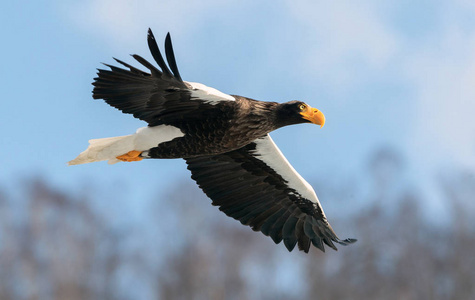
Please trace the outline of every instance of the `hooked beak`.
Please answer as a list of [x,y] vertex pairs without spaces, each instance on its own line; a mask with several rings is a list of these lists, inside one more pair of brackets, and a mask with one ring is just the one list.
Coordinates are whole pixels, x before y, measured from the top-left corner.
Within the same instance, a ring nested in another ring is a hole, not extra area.
[[323,113],[319,110],[315,108],[313,108],[309,106],[306,111],[300,113],[304,119],[305,119],[317,125],[320,125],[321,129],[324,126],[325,122],[325,117]]

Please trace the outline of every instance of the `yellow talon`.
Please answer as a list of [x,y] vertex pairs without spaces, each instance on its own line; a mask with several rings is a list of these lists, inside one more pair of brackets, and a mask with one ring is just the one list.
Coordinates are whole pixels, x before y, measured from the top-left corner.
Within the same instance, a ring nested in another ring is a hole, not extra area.
[[122,161],[129,162],[136,161],[140,161],[144,158],[140,157],[140,155],[142,152],[143,151],[132,150],[127,153],[116,157],[118,159]]

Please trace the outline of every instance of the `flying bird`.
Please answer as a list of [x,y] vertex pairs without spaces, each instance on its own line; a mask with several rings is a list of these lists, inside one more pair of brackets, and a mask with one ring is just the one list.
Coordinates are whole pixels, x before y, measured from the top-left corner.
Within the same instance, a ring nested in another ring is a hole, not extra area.
[[178,70],[169,32],[165,40],[165,51],[168,67],[162,56],[153,34],[149,28],[147,41],[152,56],[160,69],[138,55],[131,56],[148,70],[147,73],[129,64],[114,58],[122,67],[105,64],[109,69],[99,69],[93,84],[93,99],[102,99],[111,106],[148,123],[147,127],[140,128],[132,135],[89,140],[89,147],[68,164],[73,165],[106,160],[111,164],[122,161],[131,162],[157,158],[184,158],[194,180],[218,208],[229,216],[272,238],[276,245],[282,241],[290,252],[298,245],[298,249],[307,253],[312,245],[325,252],[324,244],[336,250],[335,243],[345,245],[355,242],[355,239],[339,239],[329,224],[313,188],[296,172],[270,137],[269,132],[288,125],[307,123],[323,126],[325,122],[324,113],[301,101],[293,101],[282,103],[260,101],[237,95],[229,95],[199,83],[183,81]]

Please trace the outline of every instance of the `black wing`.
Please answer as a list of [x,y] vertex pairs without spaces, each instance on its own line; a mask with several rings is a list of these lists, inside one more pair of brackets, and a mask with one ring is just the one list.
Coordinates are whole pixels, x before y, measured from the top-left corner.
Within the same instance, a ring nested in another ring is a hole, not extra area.
[[283,240],[286,247],[291,252],[297,243],[299,249],[308,252],[311,244],[323,251],[325,244],[336,250],[334,242],[344,245],[355,242],[355,239],[340,240],[334,232],[328,222],[312,187],[294,170],[268,135],[238,150],[219,155],[186,159],[189,169],[192,173],[192,177],[219,209],[229,216],[240,221],[243,225],[249,225],[254,231],[260,231],[273,239],[275,243],[279,243]]
[[148,30],[148,44],[152,55],[161,70],[157,68],[139,55],[132,55],[137,61],[148,69],[150,73],[142,71],[120,60],[114,59],[119,63],[129,69],[124,69],[111,65],[105,64],[110,70],[98,69],[98,77],[94,78],[93,99],[103,99],[110,105],[126,113],[133,114],[136,118],[146,121],[151,126],[166,124],[178,119],[182,119],[189,115],[200,117],[194,112],[211,108],[211,102],[219,100],[231,100],[232,97],[200,84],[189,83],[182,80],[177,67],[169,33],[166,37],[165,44],[165,52],[169,67],[164,60],[151,30]]

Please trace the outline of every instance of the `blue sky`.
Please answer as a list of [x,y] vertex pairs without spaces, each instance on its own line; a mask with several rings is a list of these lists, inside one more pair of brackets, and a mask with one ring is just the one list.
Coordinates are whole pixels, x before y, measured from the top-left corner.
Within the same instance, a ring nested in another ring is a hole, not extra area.
[[94,1],[12,1],[0,5],[1,58],[2,106],[0,124],[2,135],[0,185],[6,186],[28,176],[43,175],[60,187],[78,189],[89,184],[122,189],[124,194],[138,199],[189,175],[182,160],[154,161],[109,166],[105,162],[67,168],[66,163],[86,148],[88,139],[129,134],[146,124],[91,98],[91,83],[100,62],[113,63],[112,56],[132,63],[129,54],[137,53],[151,60],[146,43],[146,30],[151,27],[159,41],[171,32],[179,69],[184,80],[200,82],[225,92],[271,101],[303,100],[325,112],[327,123],[323,129],[307,125],[292,126],[275,132],[273,138],[295,168],[308,180],[324,177],[335,183],[354,176],[367,177],[364,168],[376,148],[388,146],[402,153],[406,167],[401,179],[421,188],[435,207],[441,207],[443,200],[438,192],[436,175],[463,169],[474,174],[475,162],[475,2],[466,0],[444,1],[337,1],[152,1],[98,0]]

